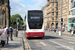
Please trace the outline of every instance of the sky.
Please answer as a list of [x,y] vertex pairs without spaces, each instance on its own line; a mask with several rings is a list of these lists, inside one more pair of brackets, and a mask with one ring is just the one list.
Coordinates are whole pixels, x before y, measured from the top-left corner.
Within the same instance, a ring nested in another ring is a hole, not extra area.
[[24,18],[26,14],[27,10],[39,10],[44,6],[46,5],[47,1],[48,0],[10,0],[11,11],[11,15],[20,14],[24,21]]

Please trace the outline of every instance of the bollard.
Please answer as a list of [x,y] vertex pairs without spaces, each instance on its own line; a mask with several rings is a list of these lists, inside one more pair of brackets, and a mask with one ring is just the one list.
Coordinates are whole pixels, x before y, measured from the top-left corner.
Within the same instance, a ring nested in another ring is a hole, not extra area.
[[59,31],[59,36],[61,36],[61,31]]
[[18,37],[18,32],[15,28],[14,30],[14,36],[17,37]]

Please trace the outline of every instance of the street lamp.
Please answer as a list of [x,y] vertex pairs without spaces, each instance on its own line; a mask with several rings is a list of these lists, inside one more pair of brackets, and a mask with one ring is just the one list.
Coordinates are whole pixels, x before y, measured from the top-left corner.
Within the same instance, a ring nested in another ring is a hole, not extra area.
[[[62,36],[62,23],[61,25],[62,21],[61,23],[62,19],[60,22],[60,27],[59,36]],[[62,18],[62,0],[61,1],[61,20]]]

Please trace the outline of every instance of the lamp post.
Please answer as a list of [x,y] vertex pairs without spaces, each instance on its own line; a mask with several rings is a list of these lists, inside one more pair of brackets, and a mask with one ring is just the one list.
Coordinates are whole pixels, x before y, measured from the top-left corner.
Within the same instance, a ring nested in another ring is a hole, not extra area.
[[[60,20],[60,27],[59,36],[62,36],[62,25]],[[61,20],[62,18],[62,0],[61,1]]]

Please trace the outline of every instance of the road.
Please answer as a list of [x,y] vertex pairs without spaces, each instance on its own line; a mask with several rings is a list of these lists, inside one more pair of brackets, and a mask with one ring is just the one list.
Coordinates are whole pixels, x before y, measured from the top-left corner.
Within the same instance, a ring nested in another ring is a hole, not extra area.
[[26,43],[25,41],[25,49],[28,50],[75,50],[75,40],[73,40],[61,37],[57,37],[57,33],[56,33],[45,31],[45,37],[41,39],[42,38],[35,38],[29,39],[25,39]]

